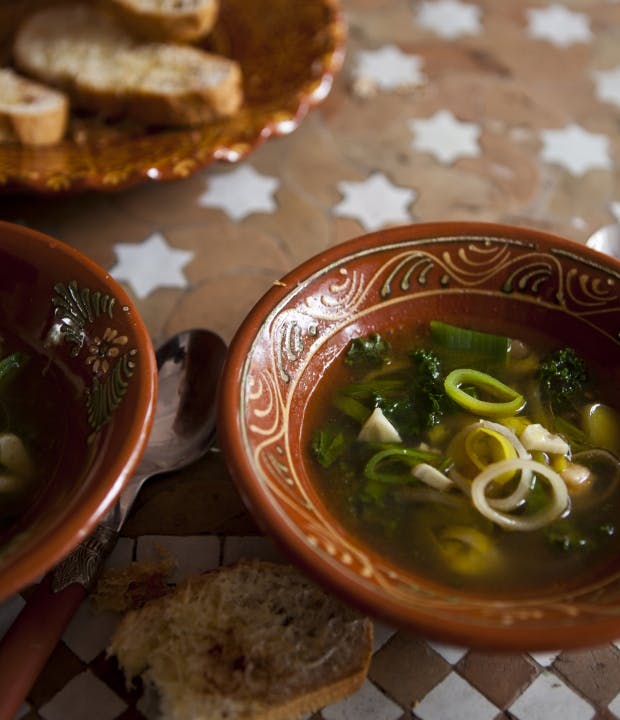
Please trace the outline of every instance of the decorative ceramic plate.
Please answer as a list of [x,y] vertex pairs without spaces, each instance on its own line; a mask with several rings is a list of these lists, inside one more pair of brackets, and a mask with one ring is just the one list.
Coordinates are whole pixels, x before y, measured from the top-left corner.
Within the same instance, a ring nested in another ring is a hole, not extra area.
[[297,127],[310,108],[323,100],[330,91],[334,77],[343,62],[346,28],[337,0],[222,0],[219,22],[204,43],[205,49],[237,59],[244,75],[245,103],[239,112],[228,119],[200,127],[151,131],[125,123],[103,123],[95,119],[73,115],[66,140],[51,148],[35,149],[12,145],[0,145],[0,191],[31,191],[48,194],[89,190],[115,190],[147,180],[172,180],[185,177],[216,160],[239,161],[270,136],[289,133]]
[[221,445],[242,496],[261,525],[272,534],[301,566],[361,608],[394,624],[458,644],[516,650],[584,646],[620,636],[620,560],[604,575],[569,588],[552,587],[507,595],[499,587],[496,593],[477,593],[445,586],[408,571],[343,527],[318,490],[305,458],[302,425],[309,400],[334,360],[354,337],[397,327],[413,327],[437,318],[455,324],[467,322],[480,329],[521,328],[585,350],[615,389],[620,381],[620,263],[577,243],[529,229],[478,223],[435,223],[388,229],[341,244],[305,262],[276,284],[255,306],[232,341],[221,385],[220,411]]

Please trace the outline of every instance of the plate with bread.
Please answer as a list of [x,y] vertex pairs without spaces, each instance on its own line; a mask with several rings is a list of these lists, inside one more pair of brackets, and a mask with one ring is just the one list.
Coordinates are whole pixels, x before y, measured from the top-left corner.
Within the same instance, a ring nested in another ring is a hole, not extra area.
[[294,131],[311,107],[325,99],[343,62],[346,28],[338,0],[260,0],[25,0],[0,0],[0,191],[53,194],[91,190],[117,190],[149,180],[172,180],[185,177],[215,161],[238,162],[269,137]]

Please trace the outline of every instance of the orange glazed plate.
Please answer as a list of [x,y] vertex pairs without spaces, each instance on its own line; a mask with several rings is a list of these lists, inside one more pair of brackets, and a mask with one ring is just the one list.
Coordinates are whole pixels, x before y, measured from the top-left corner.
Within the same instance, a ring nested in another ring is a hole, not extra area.
[[123,122],[104,123],[94,118],[72,114],[66,140],[50,148],[28,148],[13,144],[0,145],[0,191],[22,191],[51,194],[92,190],[116,190],[147,181],[168,181],[186,177],[215,161],[235,162],[242,159],[269,137],[286,134],[296,129],[309,110],[326,98],[343,61],[346,36],[346,26],[337,0],[222,0],[218,22],[203,44],[205,49],[233,58],[240,63],[244,79],[244,104],[236,114],[225,120],[193,128],[151,130]]

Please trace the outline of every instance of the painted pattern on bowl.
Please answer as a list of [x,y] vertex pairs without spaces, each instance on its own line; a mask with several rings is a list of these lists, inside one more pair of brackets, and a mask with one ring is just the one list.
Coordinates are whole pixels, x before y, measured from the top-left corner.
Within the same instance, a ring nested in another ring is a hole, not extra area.
[[[323,370],[354,336],[398,324],[411,324],[437,319],[462,323],[473,317],[478,328],[485,318],[504,318],[512,325],[529,324],[549,334],[596,350],[588,352],[609,365],[616,380],[620,380],[620,371],[615,369],[620,348],[620,265],[574,243],[527,230],[488,225],[437,224],[413,226],[377,233],[346,243],[301,266],[262,299],[239,332],[231,350],[240,354],[236,387],[240,440],[237,448],[226,438],[227,456],[244,498],[264,527],[279,539],[302,565],[354,602],[396,623],[454,641],[495,647],[528,648],[579,645],[620,635],[620,573],[570,593],[522,597],[517,601],[479,597],[441,587],[402,570],[347,533],[324,505],[304,466],[300,427],[307,398],[321,378]],[[233,457],[239,451],[244,460]]]
[[72,432],[67,434],[57,469],[14,526],[4,531],[0,545],[0,600],[19,590],[55,565],[92,532],[131,476],[145,448],[154,416],[157,391],[157,367],[150,337],[129,296],[109,274],[69,245],[26,227],[0,221],[0,327],[55,364],[75,394],[60,411],[73,414]]

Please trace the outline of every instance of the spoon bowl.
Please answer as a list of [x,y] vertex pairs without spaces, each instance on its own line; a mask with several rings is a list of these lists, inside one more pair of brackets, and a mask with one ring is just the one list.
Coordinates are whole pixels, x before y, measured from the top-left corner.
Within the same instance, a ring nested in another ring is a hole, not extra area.
[[179,470],[201,457],[213,443],[215,436],[216,395],[219,378],[226,353],[226,345],[218,335],[206,329],[194,329],[181,332],[172,337],[155,351],[158,370],[158,397],[154,421],[148,443],[136,472],[123,491],[112,513],[117,532],[123,523],[143,483],[154,475]]

